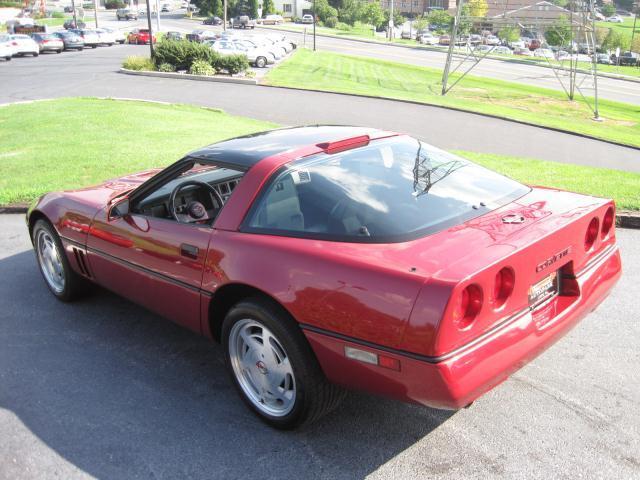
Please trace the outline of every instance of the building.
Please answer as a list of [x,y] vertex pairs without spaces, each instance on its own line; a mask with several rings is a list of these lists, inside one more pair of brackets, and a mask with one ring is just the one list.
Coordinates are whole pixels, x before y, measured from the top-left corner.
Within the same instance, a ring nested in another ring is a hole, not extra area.
[[289,18],[296,17],[300,18],[305,14],[312,12],[312,2],[305,0],[274,0],[274,7],[277,12],[282,12],[283,17]]
[[[456,6],[456,0],[394,0],[394,9],[406,16],[411,17],[422,15],[434,10],[455,10]],[[388,10],[390,7],[390,0],[379,0],[382,9]]]

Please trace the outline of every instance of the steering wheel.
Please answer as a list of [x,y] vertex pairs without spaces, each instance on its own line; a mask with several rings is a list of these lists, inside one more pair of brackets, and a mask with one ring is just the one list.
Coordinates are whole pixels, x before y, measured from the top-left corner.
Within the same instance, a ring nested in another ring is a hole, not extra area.
[[[195,180],[188,180],[177,185],[171,193],[169,200],[169,211],[176,221],[183,223],[191,223],[210,219],[215,217],[223,205],[223,199],[216,189],[208,183]],[[197,201],[192,201],[185,205],[176,206],[176,199],[179,192],[187,186],[196,186],[207,190],[210,196],[212,209],[216,210],[216,214],[211,217],[208,215],[207,210],[201,202]]]

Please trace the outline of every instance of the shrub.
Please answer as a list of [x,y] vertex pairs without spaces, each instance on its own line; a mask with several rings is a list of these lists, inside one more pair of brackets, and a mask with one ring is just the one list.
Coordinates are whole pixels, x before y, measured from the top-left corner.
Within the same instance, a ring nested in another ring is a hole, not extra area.
[[221,56],[215,64],[216,70],[220,71],[224,70],[232,75],[240,73],[245,71],[249,68],[249,64],[248,60],[246,56],[241,54],[235,54],[233,55]]
[[216,73],[215,69],[211,65],[211,64],[204,60],[195,60],[191,66],[189,70],[189,74],[199,75],[210,76]]
[[204,61],[210,65],[215,67],[219,55],[211,49],[208,45],[184,40],[177,41],[167,40],[158,43],[155,50],[155,61],[158,66],[164,63],[170,64],[177,70],[189,70],[193,63],[199,60]]
[[105,3],[105,9],[110,10],[114,9],[125,8],[126,5],[125,5],[124,1],[120,0],[106,0]]
[[347,24],[342,22],[338,22],[335,26],[336,29],[342,31],[349,31],[353,28],[351,26]]
[[136,56],[128,56],[123,63],[123,67],[126,69],[139,71],[144,70],[152,71],[155,70],[155,66],[153,62],[150,58],[146,57]]
[[158,71],[163,72],[175,72],[175,67],[172,65],[168,63],[163,63],[159,65],[158,66]]
[[325,20],[324,25],[329,28],[336,28],[336,26],[338,23],[338,19],[335,17],[330,17]]
[[53,12],[52,13],[52,18],[65,18],[65,16],[63,12],[55,11]]

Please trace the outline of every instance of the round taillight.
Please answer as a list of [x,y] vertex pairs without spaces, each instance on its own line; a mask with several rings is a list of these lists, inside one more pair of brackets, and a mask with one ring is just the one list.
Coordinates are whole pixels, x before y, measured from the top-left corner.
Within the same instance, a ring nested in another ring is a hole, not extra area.
[[496,274],[494,286],[494,307],[498,308],[502,307],[510,295],[512,294],[515,282],[515,275],[513,270],[509,267],[504,267]]
[[603,219],[601,233],[602,238],[606,238],[610,232],[615,220],[614,210],[613,207],[609,207]]
[[458,303],[454,312],[454,322],[459,329],[466,329],[471,325],[481,310],[483,299],[482,289],[477,285],[473,284],[468,286],[461,292]]
[[599,232],[599,222],[597,217],[594,217],[590,222],[587,229],[585,236],[584,246],[586,251],[590,250],[593,246]]

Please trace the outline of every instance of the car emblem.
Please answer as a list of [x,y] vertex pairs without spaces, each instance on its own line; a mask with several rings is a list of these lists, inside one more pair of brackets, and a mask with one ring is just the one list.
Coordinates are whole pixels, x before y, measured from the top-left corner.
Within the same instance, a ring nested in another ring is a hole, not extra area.
[[262,361],[258,361],[257,363],[256,361],[256,366],[260,372],[261,373],[264,375],[268,374],[268,370],[264,362]]
[[559,260],[569,255],[571,251],[571,247],[566,247],[566,248],[552,256],[541,262],[536,266],[536,274],[544,270],[549,267],[555,263]]
[[525,217],[521,215],[514,214],[510,214],[503,217],[502,218],[502,222],[506,224],[519,224],[524,223],[525,219]]

